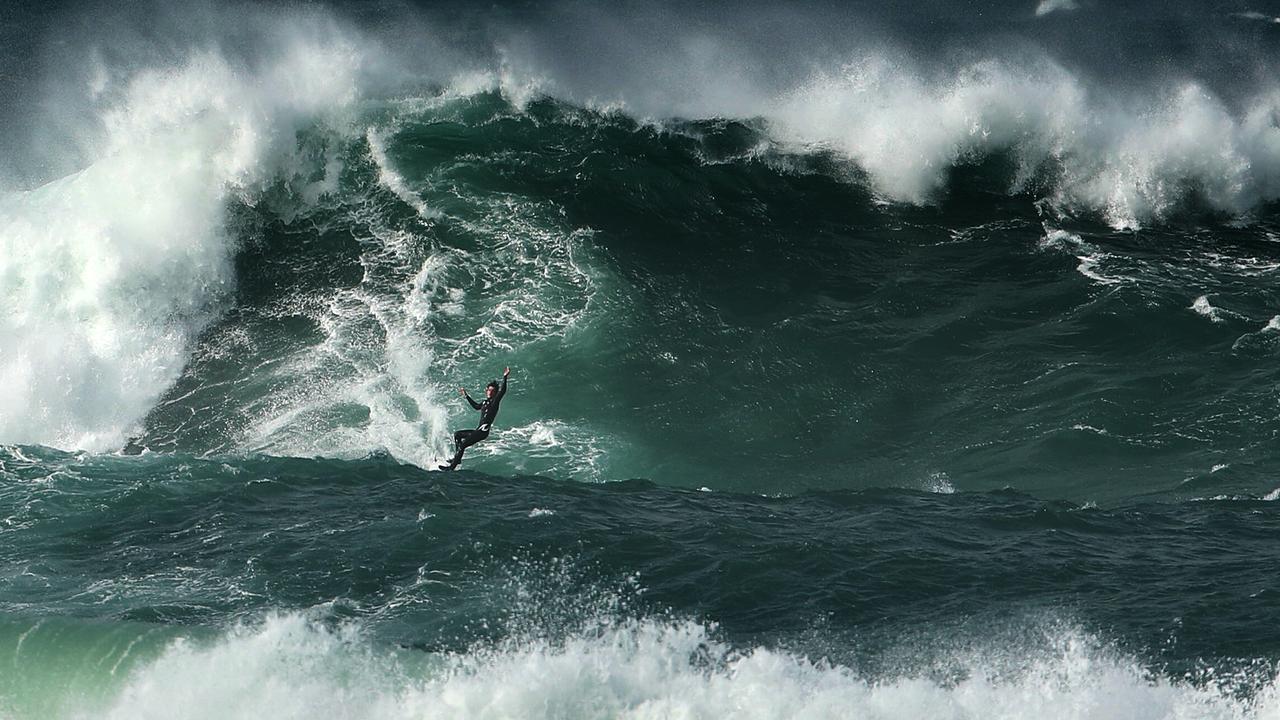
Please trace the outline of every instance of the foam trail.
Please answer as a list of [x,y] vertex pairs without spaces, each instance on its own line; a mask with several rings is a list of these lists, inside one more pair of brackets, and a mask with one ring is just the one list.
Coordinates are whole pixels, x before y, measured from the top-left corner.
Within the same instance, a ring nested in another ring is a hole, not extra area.
[[1196,313],[1207,318],[1213,322],[1218,323],[1225,322],[1219,309],[1213,306],[1209,301],[1207,295],[1202,295],[1197,297],[1190,307]]
[[1246,20],[1259,21],[1267,23],[1280,24],[1280,17],[1263,13],[1256,11],[1233,12],[1233,16]]
[[370,149],[371,157],[379,169],[379,182],[404,202],[411,207],[424,219],[438,218],[441,214],[429,208],[416,193],[409,189],[404,179],[392,166],[386,154],[386,140],[383,132],[370,128],[366,133],[366,139]]
[[103,73],[96,93],[111,100],[98,116],[104,133],[96,159],[79,172],[36,189],[0,198],[0,301],[7,308],[0,321],[0,440],[96,450],[118,447],[181,370],[195,337],[219,312],[234,282],[230,261],[234,248],[225,227],[224,205],[233,194],[251,196],[261,184],[289,168],[294,128],[339,113],[357,97],[360,55],[351,43],[327,30],[316,33],[282,29],[270,61],[250,71],[211,51],[192,51],[177,65],[134,72],[117,90]]
[[1040,17],[1055,12],[1061,12],[1077,10],[1079,7],[1075,0],[1041,0],[1035,10],[1035,16]]
[[619,620],[580,633],[560,643],[531,640],[451,656],[376,649],[353,628],[328,632],[295,614],[272,617],[256,628],[241,628],[212,643],[176,641],[158,659],[135,668],[108,707],[85,708],[82,716],[139,719],[169,717],[177,706],[190,718],[577,718],[716,718],[747,714],[755,718],[833,717],[920,718],[1126,718],[1144,720],[1185,717],[1246,719],[1272,717],[1278,709],[1275,681],[1265,682],[1250,701],[1234,697],[1230,681],[1201,687],[1151,676],[1135,663],[1108,655],[1087,637],[1067,629],[1034,650],[1007,648],[939,659],[956,672],[945,682],[922,675],[870,678],[848,668],[761,647],[737,650],[713,638],[706,627],[692,622]]
[[[437,361],[430,318],[433,311],[417,283],[430,268],[445,268],[444,253],[433,251],[421,260],[414,248],[415,239],[402,232],[378,229],[375,237],[366,239],[361,259],[365,277],[357,287],[338,289],[315,319],[326,337],[321,344],[296,353],[277,369],[281,390],[255,419],[241,445],[248,450],[295,456],[359,457],[383,449],[399,459],[428,467],[443,453],[443,441],[447,431],[447,416],[427,373]],[[326,421],[322,418],[343,407],[360,409],[364,419],[354,423]],[[374,343],[367,342],[370,327],[377,327],[382,341]]]

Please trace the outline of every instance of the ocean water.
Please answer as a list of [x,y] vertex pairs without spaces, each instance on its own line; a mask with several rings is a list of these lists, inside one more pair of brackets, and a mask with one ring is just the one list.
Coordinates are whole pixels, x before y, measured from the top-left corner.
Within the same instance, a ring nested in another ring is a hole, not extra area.
[[[1280,718],[1280,370],[1280,17],[1265,5],[1042,2],[964,4],[404,3],[42,5],[0,10],[0,718]],[[477,391],[509,365],[511,384],[492,437],[469,451],[459,472],[436,472],[455,431],[476,421],[456,389]]]

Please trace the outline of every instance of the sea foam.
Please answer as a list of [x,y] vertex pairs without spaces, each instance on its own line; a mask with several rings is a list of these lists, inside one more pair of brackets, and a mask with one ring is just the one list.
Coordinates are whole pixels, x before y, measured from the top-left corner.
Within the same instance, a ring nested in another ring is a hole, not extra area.
[[1173,680],[1154,675],[1134,662],[1108,653],[1080,631],[1064,630],[1039,648],[995,648],[941,659],[933,666],[949,668],[944,678],[926,670],[873,678],[846,666],[762,646],[736,649],[716,638],[714,628],[685,620],[624,620],[602,623],[559,642],[533,639],[445,654],[375,648],[357,629],[325,630],[297,614],[286,614],[233,630],[214,642],[175,641],[155,660],[135,666],[107,707],[83,708],[83,716],[117,718],[205,717],[346,718],[724,718],[1039,718],[1265,718],[1280,710],[1273,680],[1239,697],[1232,682]]
[[97,450],[119,447],[182,369],[195,337],[223,308],[234,284],[231,262],[235,248],[226,226],[225,203],[233,197],[251,198],[261,184],[289,171],[294,128],[335,116],[357,96],[361,57],[355,46],[330,31],[316,27],[281,29],[273,56],[251,67],[208,49],[192,49],[173,65],[144,68],[113,82],[112,72],[95,73],[100,137],[91,162],[77,172],[34,189],[0,197],[0,327],[0,437],[5,441]]
[[1280,130],[1271,120],[1280,107],[1274,94],[1258,94],[1237,114],[1205,87],[1191,83],[1163,90],[1149,89],[1132,98],[1118,98],[1086,83],[1047,59],[1022,68],[1000,60],[988,60],[934,75],[872,55],[833,71],[821,72],[772,104],[765,113],[782,140],[834,149],[868,172],[873,188],[891,201],[929,203],[945,193],[950,169],[1002,153],[1017,161],[1008,189],[1047,196],[1059,211],[1095,213],[1117,228],[1133,228],[1165,218],[1196,197],[1221,212],[1239,216],[1280,195]]

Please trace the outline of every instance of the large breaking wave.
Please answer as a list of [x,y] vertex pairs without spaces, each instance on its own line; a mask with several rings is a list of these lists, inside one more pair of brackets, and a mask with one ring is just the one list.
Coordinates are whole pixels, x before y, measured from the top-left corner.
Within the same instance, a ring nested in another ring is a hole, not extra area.
[[[324,27],[287,31],[277,27],[270,56],[260,67],[246,67],[211,48],[189,47],[174,64],[143,67],[117,79],[109,65],[90,67],[98,140],[84,169],[33,189],[6,195],[0,202],[0,293],[7,310],[0,319],[5,344],[0,356],[0,379],[5,395],[0,434],[7,441],[101,450],[119,446],[182,370],[197,334],[224,310],[235,289],[232,259],[240,243],[227,213],[229,202],[253,202],[266,184],[291,179],[299,153],[294,134],[301,127],[327,121],[341,128],[341,114],[359,95],[360,51],[351,39]],[[300,181],[299,191],[313,199],[322,193],[326,177]]]
[[[540,97],[586,110],[555,122],[601,124],[623,115],[661,132],[688,133],[686,118],[738,118],[754,129],[749,145],[704,160],[732,168],[760,160],[786,170],[800,157],[829,158],[821,169],[892,204],[925,205],[946,201],[957,170],[992,163],[1002,192],[1038,201],[1039,211],[1132,229],[1200,209],[1243,223],[1280,194],[1280,95],[1267,85],[1221,94],[1207,81],[1157,79],[1134,87],[1103,83],[1044,52],[983,50],[949,63],[861,35],[807,59],[793,42],[779,65],[726,30],[669,28],[663,47],[646,47],[654,28],[639,29],[628,50],[651,58],[633,67],[568,71],[550,36],[494,30],[477,50],[417,56],[326,12],[269,13],[243,8],[248,17],[220,15],[156,53],[155,44],[104,43],[77,59],[79,88],[63,83],[54,97],[73,96],[91,139],[76,171],[0,199],[1,383],[0,441],[110,450],[146,429],[144,420],[194,359],[246,351],[234,343],[256,339],[228,330],[197,350],[197,339],[237,301],[237,258],[246,263],[261,223],[311,221],[337,207],[357,235],[365,277],[339,291],[276,297],[276,316],[306,315],[327,340],[261,357],[270,388],[211,449],[345,456],[382,448],[424,464],[443,447],[447,420],[440,395],[458,359],[514,351],[580,321],[598,282],[575,248],[590,229],[556,222],[556,198],[473,193],[467,220],[448,207],[433,208],[395,165],[413,156],[399,134],[415,122],[495,123],[497,115],[438,114],[440,106],[498,93],[516,117]],[[377,187],[414,212],[410,218],[343,184],[343,173],[360,164],[376,167]],[[493,320],[473,321],[472,338],[438,336],[441,319],[490,312]],[[549,449],[582,429],[554,422],[524,429]],[[464,225],[470,241],[422,240],[423,229],[442,219]],[[623,32],[594,20],[583,24],[582,48]],[[485,165],[486,157],[464,155],[449,180],[466,196],[466,164]],[[466,283],[499,289],[477,307],[463,302]],[[429,15],[418,19],[423,48],[443,45]],[[460,277],[461,267],[511,267],[508,277]]]

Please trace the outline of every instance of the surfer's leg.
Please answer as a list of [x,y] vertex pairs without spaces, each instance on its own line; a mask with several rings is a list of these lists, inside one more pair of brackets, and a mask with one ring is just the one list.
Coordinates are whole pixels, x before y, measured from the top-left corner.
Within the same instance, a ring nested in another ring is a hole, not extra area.
[[488,436],[487,433],[482,433],[476,430],[460,430],[455,433],[454,438],[456,451],[454,456],[447,465],[441,465],[441,469],[454,469],[461,463],[465,449]]
[[462,430],[455,433],[455,440],[456,452],[454,456],[447,465],[442,465],[440,469],[454,469],[461,463],[465,450],[469,447],[487,438],[490,433],[480,430]]
[[438,469],[445,470],[454,470],[460,463],[466,446],[465,442],[467,437],[472,431],[468,430],[458,430],[454,435],[455,454],[448,463],[440,465]]
[[488,433],[480,430],[467,430],[460,433],[462,436],[459,443],[457,444],[458,450],[458,456],[460,459],[464,450],[488,437]]

